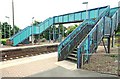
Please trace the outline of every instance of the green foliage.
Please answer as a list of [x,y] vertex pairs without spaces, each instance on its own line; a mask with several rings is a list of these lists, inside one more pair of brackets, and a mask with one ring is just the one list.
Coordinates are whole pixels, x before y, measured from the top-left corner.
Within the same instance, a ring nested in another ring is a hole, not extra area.
[[[10,26],[12,25],[10,25],[6,22],[3,23],[1,24],[0,22],[0,27],[2,35],[2,38],[6,37],[4,38],[9,38],[9,33],[11,37],[13,34],[13,28]],[[17,26],[14,26],[15,32],[16,33],[20,30]],[[10,29],[10,34],[9,32]]]
[[72,25],[74,26],[69,26],[67,29],[67,33],[65,34],[69,35],[72,31],[78,27],[78,25]]
[[36,26],[42,22],[40,22],[35,20],[33,24],[35,26]]
[[120,34],[120,23],[117,30],[117,34]]
[[6,45],[6,43],[7,39],[1,39],[1,43],[4,45]]
[[[53,26],[53,27],[49,28],[49,30],[47,30],[42,34],[42,38],[46,38],[47,40],[49,40],[49,31],[50,31],[51,34],[50,34],[50,37],[53,40],[53,35],[52,34],[53,34],[53,30],[55,30],[56,29],[56,36],[58,36],[59,33],[62,35],[64,34],[65,37],[65,32],[67,28],[65,26],[63,26],[63,24],[59,24],[59,26],[58,27]],[[63,30],[65,30],[63,31]],[[54,27],[54,28],[53,27]],[[60,32],[59,32],[60,31]]]
[[116,55],[110,55],[110,57],[119,57]]

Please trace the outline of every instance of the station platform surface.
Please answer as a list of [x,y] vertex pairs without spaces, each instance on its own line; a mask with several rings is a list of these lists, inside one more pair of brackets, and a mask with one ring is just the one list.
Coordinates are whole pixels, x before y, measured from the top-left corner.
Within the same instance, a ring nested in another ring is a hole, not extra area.
[[31,57],[27,57],[13,60],[3,61],[5,62],[0,62],[0,66],[1,76],[4,77],[115,77],[115,75],[103,74],[98,73],[84,70],[80,69],[76,69],[76,64],[74,63],[69,62],[65,60],[66,61],[62,61],[58,62],[57,59],[57,52],[52,52],[54,53],[44,54],[43,54]]
[[59,43],[44,43],[46,44],[34,45],[22,46],[15,47],[9,46],[4,46],[0,47],[0,51],[9,50],[20,49],[31,48],[35,47],[46,46],[55,45],[59,45]]

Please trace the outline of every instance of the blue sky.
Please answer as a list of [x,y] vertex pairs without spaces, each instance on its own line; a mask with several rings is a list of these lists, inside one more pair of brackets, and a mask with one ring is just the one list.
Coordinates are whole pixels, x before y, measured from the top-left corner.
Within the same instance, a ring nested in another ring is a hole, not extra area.
[[[110,7],[114,7],[118,6],[118,4],[119,0],[14,0],[15,10],[15,25],[19,26],[19,28],[24,29],[22,28],[26,27],[31,24],[32,20],[32,17],[35,17],[35,20],[42,21],[43,21],[49,17],[51,17],[57,15],[64,14],[68,13],[73,12],[84,10],[86,9],[86,6],[82,4],[82,2],[87,1],[88,1],[88,8],[91,9],[89,8],[94,8],[103,6],[110,5]],[[5,18],[5,16],[9,16],[10,18],[10,24],[12,24],[12,0],[0,0],[0,21],[4,22],[9,20]]]

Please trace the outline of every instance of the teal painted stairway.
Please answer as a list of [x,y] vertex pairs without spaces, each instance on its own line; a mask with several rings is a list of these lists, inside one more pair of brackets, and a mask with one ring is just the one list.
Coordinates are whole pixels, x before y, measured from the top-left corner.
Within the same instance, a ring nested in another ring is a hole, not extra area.
[[[104,37],[108,38],[109,42],[108,43],[108,49],[107,53],[109,53],[109,51],[110,37],[114,35],[114,33],[117,29],[118,28],[118,24],[120,24],[120,8],[118,7],[110,9],[110,6],[106,6],[106,8],[102,11],[101,12],[98,17],[94,18],[95,19],[90,18],[86,20],[78,27],[69,35],[66,37],[64,41],[62,41],[58,47],[58,60],[60,61],[68,59],[74,61],[76,61],[77,64],[77,68],[81,68],[81,63],[83,62],[87,62],[89,60],[90,54],[91,56],[93,52],[94,53],[97,50],[98,46]],[[85,60],[83,61],[82,61],[81,57],[82,59],[82,54],[86,55],[85,56]]]

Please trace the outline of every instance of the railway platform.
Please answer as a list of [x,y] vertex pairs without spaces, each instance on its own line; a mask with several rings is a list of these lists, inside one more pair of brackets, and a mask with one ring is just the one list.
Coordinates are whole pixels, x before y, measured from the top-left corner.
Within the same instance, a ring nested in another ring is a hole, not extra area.
[[5,77],[115,77],[115,75],[102,74],[94,72],[84,70],[80,69],[76,69],[76,64],[71,63],[65,60],[63,61],[58,62],[57,59],[57,52],[52,52],[54,53],[44,54],[38,55],[36,56],[28,57],[12,60],[11,60],[0,62],[0,70],[2,75],[0,76]]

